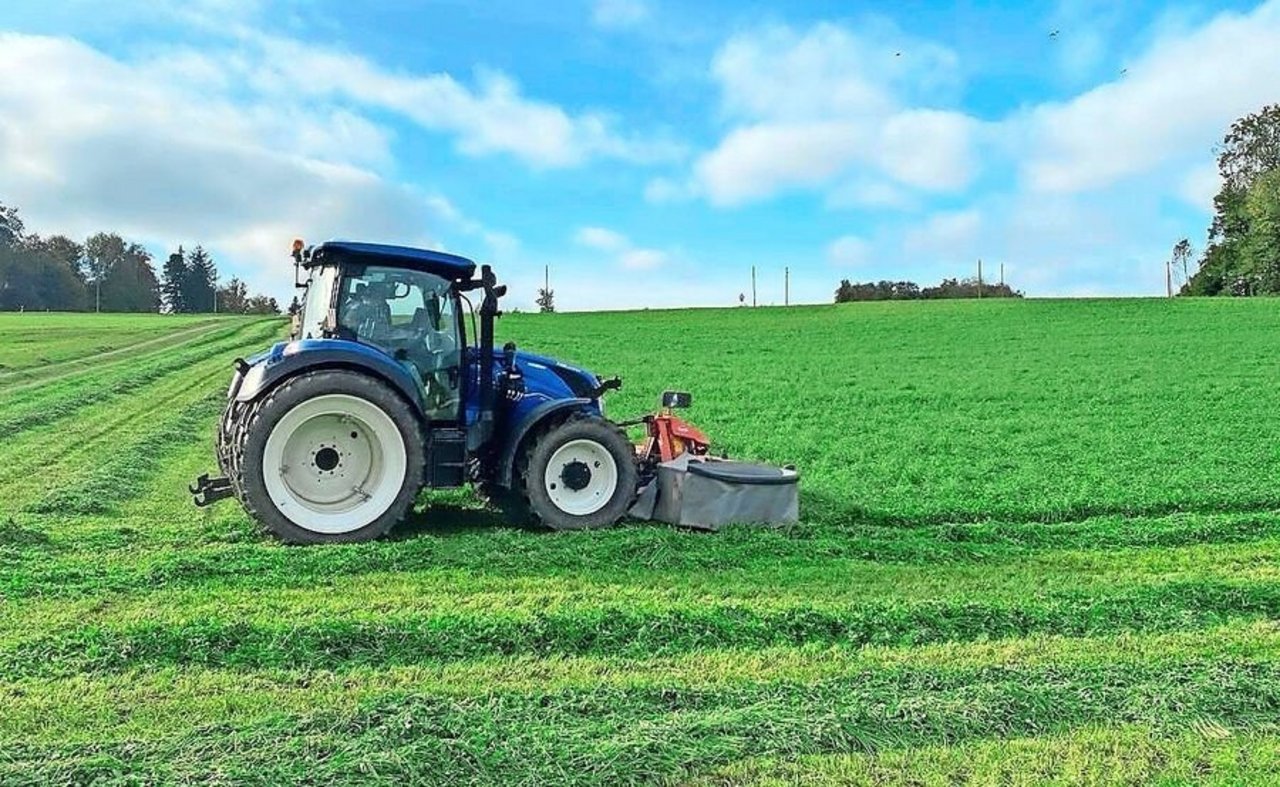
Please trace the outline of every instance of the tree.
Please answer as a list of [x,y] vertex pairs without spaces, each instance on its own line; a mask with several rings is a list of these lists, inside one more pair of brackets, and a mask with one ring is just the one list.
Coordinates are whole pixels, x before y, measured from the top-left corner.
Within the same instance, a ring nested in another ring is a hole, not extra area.
[[1194,253],[1189,239],[1183,238],[1176,243],[1173,249],[1170,262],[1172,269],[1176,272],[1180,271],[1184,289],[1190,280],[1189,267],[1189,262]]
[[0,202],[0,246],[12,247],[20,243],[24,234],[24,226],[16,208],[6,206]]
[[215,311],[215,290],[217,275],[216,267],[212,257],[198,244],[187,257],[188,273],[182,290],[184,302],[189,312],[196,313]]
[[101,281],[100,297],[101,311],[118,312],[158,312],[161,304],[160,283],[151,264],[151,255],[142,247],[132,242],[124,246],[122,255],[106,272]]
[[111,311],[102,304],[101,297],[102,286],[109,272],[125,257],[125,243],[121,237],[114,233],[100,233],[90,236],[85,242],[84,247],[86,282],[89,291],[88,300],[94,311]]
[[185,313],[191,311],[185,298],[185,284],[189,276],[189,271],[185,252],[180,245],[178,251],[169,255],[162,269],[161,287],[162,301],[167,311],[171,313]]
[[1180,292],[1188,295],[1261,294],[1280,294],[1280,275],[1274,270],[1276,263],[1270,252],[1271,242],[1267,239],[1278,183],[1271,174],[1280,169],[1280,104],[1274,104],[1234,121],[1216,150],[1222,186],[1214,201],[1215,214],[1209,230],[1209,239],[1198,270]]
[[1241,244],[1242,257],[1247,262],[1246,273],[1259,292],[1271,294],[1280,293],[1280,167],[1259,176],[1250,187],[1244,201],[1244,213],[1250,229]]
[[248,313],[249,299],[247,287],[240,279],[233,277],[224,285],[218,288],[218,307],[220,312],[235,313]]
[[277,302],[274,298],[262,295],[256,295],[247,299],[244,310],[246,314],[275,315],[280,314],[280,309]]
[[538,289],[538,296],[535,301],[541,313],[552,313],[555,311],[554,300],[554,290],[543,288]]
[[80,281],[66,265],[42,253],[16,245],[0,244],[0,310],[75,310],[82,307],[84,294]]

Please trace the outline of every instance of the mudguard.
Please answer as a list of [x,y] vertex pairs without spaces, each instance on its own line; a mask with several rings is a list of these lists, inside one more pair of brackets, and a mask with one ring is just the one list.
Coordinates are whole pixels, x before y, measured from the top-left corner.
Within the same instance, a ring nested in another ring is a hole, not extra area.
[[403,396],[420,416],[425,414],[420,385],[408,369],[379,349],[352,341],[333,339],[305,339],[275,344],[267,354],[236,363],[240,371],[232,385],[231,395],[239,402],[249,402],[287,378],[306,371],[329,368],[343,368],[357,370],[380,378]]
[[594,413],[599,411],[594,400],[587,398],[568,398],[544,402],[534,408],[512,429],[508,431],[499,457],[495,475],[496,483],[505,488],[510,488],[516,453],[522,441],[531,431],[548,418],[574,410],[581,410]]

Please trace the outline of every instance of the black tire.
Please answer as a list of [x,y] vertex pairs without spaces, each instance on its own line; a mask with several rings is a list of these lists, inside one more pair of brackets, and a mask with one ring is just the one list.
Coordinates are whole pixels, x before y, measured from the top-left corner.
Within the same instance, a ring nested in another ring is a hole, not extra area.
[[[623,431],[613,423],[597,416],[577,415],[537,434],[522,453],[515,469],[515,485],[531,517],[545,526],[555,530],[575,530],[613,526],[625,515],[635,499],[638,475],[634,449]],[[561,510],[551,498],[544,483],[549,462],[557,450],[575,440],[589,440],[607,451],[615,463],[617,475],[616,487],[608,501],[596,511],[583,515],[577,515]]]
[[[227,457],[233,488],[247,511],[265,527],[286,543],[302,544],[368,541],[382,536],[407,514],[422,484],[424,463],[424,437],[419,419],[410,406],[397,394],[378,380],[368,375],[346,370],[323,370],[299,375],[286,381],[230,418]],[[383,512],[366,525],[348,532],[330,533],[308,529],[283,514],[272,500],[263,475],[264,455],[271,432],[291,410],[313,398],[331,394],[343,394],[359,398],[382,411],[391,420],[403,441],[405,452],[405,474],[397,494]]]

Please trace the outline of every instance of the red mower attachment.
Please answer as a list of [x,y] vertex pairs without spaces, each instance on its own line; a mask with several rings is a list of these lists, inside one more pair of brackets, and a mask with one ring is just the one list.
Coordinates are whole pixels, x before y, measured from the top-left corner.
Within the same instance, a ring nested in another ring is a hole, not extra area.
[[669,391],[663,393],[661,410],[656,414],[643,417],[642,422],[646,425],[648,436],[638,448],[638,455],[644,463],[655,463],[669,461],[686,452],[695,456],[706,456],[709,451],[709,440],[703,432],[673,414],[672,409],[688,407],[691,403],[690,393]]

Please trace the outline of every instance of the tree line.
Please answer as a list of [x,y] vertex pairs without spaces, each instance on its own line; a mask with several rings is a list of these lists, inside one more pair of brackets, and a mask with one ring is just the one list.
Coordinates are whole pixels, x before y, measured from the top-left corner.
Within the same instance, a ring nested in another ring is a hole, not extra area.
[[862,301],[979,298],[1022,298],[1024,293],[1014,290],[1005,283],[993,284],[982,282],[975,278],[959,279],[945,279],[936,286],[923,288],[911,281],[887,281],[856,283],[843,279],[835,292],[835,303]]
[[1194,254],[1188,239],[1182,239],[1174,248],[1169,267],[1186,278],[1179,295],[1224,295],[1243,296],[1280,294],[1280,104],[1273,104],[1235,121],[1216,150],[1218,169],[1222,184],[1214,200],[1214,216],[1209,228],[1206,248],[1200,257],[1194,274],[1188,274],[1189,263]]
[[158,276],[149,250],[112,232],[99,232],[79,243],[63,235],[40,236],[27,230],[17,208],[0,203],[0,311],[93,311],[108,312],[231,313],[276,314],[281,310],[274,298],[249,294],[246,285],[236,277],[219,287],[217,269],[211,255],[199,245],[189,252],[180,247],[168,257]]

